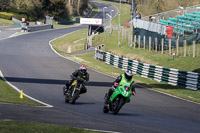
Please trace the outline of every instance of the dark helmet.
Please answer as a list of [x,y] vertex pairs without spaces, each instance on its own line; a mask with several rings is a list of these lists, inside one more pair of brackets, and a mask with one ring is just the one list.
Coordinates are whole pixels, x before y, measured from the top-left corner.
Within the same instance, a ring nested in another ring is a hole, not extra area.
[[87,69],[85,65],[83,65],[80,67],[80,71],[83,73],[86,73]]
[[124,74],[125,76],[125,77],[128,82],[132,79],[133,75],[132,71],[128,70],[127,71],[126,70]]

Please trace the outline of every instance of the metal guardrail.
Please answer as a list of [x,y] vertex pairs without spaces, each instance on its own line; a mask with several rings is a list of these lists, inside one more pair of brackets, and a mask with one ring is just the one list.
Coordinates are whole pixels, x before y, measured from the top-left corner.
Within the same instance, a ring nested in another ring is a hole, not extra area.
[[23,26],[22,27],[21,26],[22,30],[29,32],[31,32],[43,30],[52,29],[53,28],[52,25],[37,25],[35,26]]
[[163,82],[174,86],[179,86],[188,89],[192,90],[196,90],[200,91],[200,73],[191,72],[185,71],[169,68],[158,66],[146,64],[135,60],[133,60],[126,58],[121,57],[111,54],[111,53],[100,50],[99,51],[100,47],[99,47],[95,49],[95,55],[96,59],[100,60],[117,68],[119,68],[123,70],[132,70],[133,73],[140,76],[145,78],[149,78],[153,80],[155,80],[159,82]]

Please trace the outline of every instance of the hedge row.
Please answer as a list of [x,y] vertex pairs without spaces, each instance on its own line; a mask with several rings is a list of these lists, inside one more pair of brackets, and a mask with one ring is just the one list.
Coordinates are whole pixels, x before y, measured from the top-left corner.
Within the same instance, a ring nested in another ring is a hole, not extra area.
[[0,18],[11,20],[14,15],[11,13],[4,12],[0,12]]
[[38,18],[34,17],[36,16],[24,14],[18,13],[14,13],[0,12],[0,18],[7,19],[7,20],[11,20],[12,18],[13,17],[14,17],[20,20],[23,18],[26,18],[26,20],[33,21],[34,21]]

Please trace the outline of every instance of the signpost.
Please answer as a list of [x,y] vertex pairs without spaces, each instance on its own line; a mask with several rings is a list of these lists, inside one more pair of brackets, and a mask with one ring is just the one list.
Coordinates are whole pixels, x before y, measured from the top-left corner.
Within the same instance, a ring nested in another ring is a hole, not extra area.
[[80,18],[80,24],[84,24],[93,25],[102,25],[102,19],[90,18]]
[[92,34],[93,28],[95,33],[97,30],[101,30],[102,24],[102,19],[96,18],[80,18],[80,24],[84,24],[89,25],[88,29],[88,33],[87,42],[85,45],[85,49],[88,49],[91,45],[92,47],[92,36],[93,38]]

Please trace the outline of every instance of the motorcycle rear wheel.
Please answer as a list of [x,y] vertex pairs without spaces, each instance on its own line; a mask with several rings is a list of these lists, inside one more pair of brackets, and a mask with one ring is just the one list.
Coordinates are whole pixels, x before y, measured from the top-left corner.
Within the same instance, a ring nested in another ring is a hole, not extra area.
[[69,95],[67,94],[65,94],[65,103],[69,103]]

